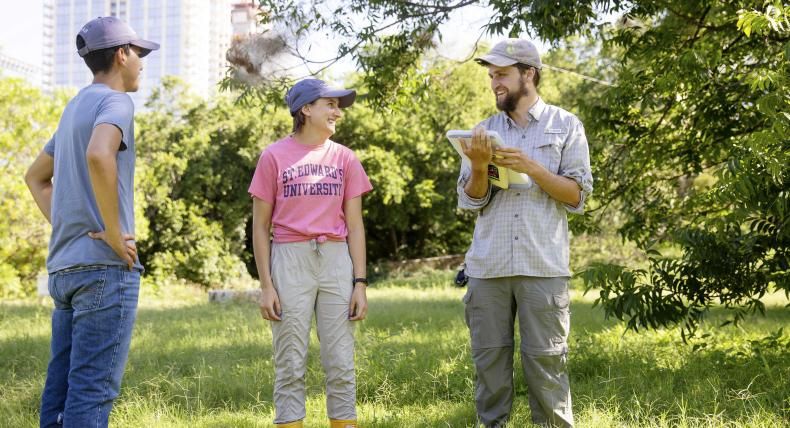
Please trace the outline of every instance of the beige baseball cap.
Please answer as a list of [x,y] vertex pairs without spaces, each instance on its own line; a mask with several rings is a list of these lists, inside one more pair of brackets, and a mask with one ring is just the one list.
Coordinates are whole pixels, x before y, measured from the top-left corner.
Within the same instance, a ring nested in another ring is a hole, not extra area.
[[499,42],[485,55],[481,57],[475,58],[475,61],[483,65],[489,64],[501,67],[510,66],[519,63],[542,69],[542,63],[536,46],[531,42],[527,40],[510,38]]

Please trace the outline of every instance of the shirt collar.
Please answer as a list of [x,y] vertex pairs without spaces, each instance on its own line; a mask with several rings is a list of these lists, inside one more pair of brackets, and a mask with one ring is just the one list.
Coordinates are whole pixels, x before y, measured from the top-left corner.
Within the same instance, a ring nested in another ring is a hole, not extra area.
[[531,115],[533,120],[539,121],[542,116],[543,112],[545,111],[546,105],[542,98],[539,96],[537,100],[529,110],[529,114]]
[[[530,108],[528,112],[532,120],[539,122],[542,115],[546,108],[546,103],[539,96],[537,100]],[[511,129],[518,126],[506,112],[502,111],[500,113],[504,117],[509,129]]]

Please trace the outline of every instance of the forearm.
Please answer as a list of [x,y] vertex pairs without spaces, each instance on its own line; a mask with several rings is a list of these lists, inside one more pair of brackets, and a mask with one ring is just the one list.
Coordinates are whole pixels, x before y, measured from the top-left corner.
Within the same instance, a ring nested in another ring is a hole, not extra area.
[[94,195],[105,230],[109,240],[116,238],[121,241],[122,232],[120,223],[118,195],[117,163],[115,155],[110,152],[100,153],[93,153],[89,152],[86,156],[91,183],[93,189]]
[[[353,267],[353,274],[354,278],[366,278],[366,249],[364,225],[362,218],[361,199],[358,197],[346,204],[346,222],[348,229],[347,242]],[[366,294],[367,282],[359,282],[354,281],[351,299],[349,306],[349,321],[356,321],[365,319],[367,312],[367,299]]]
[[54,158],[43,150],[37,157],[29,168],[24,177],[25,182],[28,187],[35,202],[40,210],[47,220],[51,223],[51,212],[53,185],[52,179],[54,174]]
[[41,182],[40,180],[35,182],[27,182],[28,187],[36,204],[46,219],[51,223],[51,202],[53,186],[51,181]]
[[269,233],[271,224],[267,221],[253,219],[253,247],[255,260],[260,282],[261,289],[273,287],[273,282],[271,277],[270,254],[271,256],[271,243]]
[[576,181],[566,177],[554,174],[542,167],[537,171],[529,175],[541,189],[545,191],[549,196],[558,201],[574,207],[580,203],[581,199],[581,189]]
[[349,229],[347,240],[349,251],[353,266],[353,273],[355,278],[365,278],[367,274],[366,271],[366,249],[364,225],[360,224],[355,227]]
[[479,199],[485,197],[488,192],[489,185],[488,180],[488,165],[482,166],[472,166],[470,178],[464,187],[464,192],[472,198]]
[[364,224],[362,214],[362,200],[360,196],[344,201],[344,210],[346,226],[348,231],[347,240],[349,251],[353,266],[353,274],[355,278],[366,278],[366,248]]

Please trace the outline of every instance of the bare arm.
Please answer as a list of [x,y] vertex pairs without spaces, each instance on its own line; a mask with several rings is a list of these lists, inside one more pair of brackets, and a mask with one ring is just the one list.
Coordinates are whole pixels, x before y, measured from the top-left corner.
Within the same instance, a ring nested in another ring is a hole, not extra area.
[[92,187],[102,220],[105,226],[105,230],[95,232],[91,237],[104,240],[127,265],[131,269],[134,263],[136,255],[136,249],[129,248],[121,227],[119,213],[117,165],[117,154],[122,141],[121,131],[114,125],[103,123],[94,127],[86,152],[86,158]]
[[271,269],[270,258],[271,254],[270,233],[272,215],[273,209],[272,205],[254,196],[253,201],[253,225],[252,229],[253,245],[254,254],[259,277],[262,294],[260,305],[261,316],[265,319],[275,321],[279,321],[281,312],[280,302],[271,277]]
[[506,167],[516,171],[528,174],[534,181],[538,185],[551,197],[556,200],[571,206],[576,206],[580,203],[581,197],[581,189],[575,180],[555,174],[547,170],[543,165],[529,157],[517,148],[501,148],[496,151],[497,157],[495,164]]
[[[346,223],[348,230],[348,234],[347,241],[352,262],[353,268],[353,273],[355,278],[366,278],[366,246],[364,225],[362,215],[362,197],[358,196],[344,202],[344,210]],[[349,308],[350,320],[361,320],[366,317],[367,311],[366,284],[361,283],[355,283]]]
[[549,196],[558,201],[574,207],[580,203],[581,197],[580,188],[576,181],[569,178],[552,173],[540,166],[542,172],[530,175],[533,179]]
[[39,154],[30,167],[25,175],[25,181],[38,207],[49,223],[51,223],[51,202],[53,186],[52,179],[54,172],[54,158],[42,150]]

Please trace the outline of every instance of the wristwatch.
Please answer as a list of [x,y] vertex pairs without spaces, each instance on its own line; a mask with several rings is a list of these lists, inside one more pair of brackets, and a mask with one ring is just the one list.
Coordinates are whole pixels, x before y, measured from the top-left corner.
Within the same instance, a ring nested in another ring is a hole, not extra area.
[[362,283],[366,285],[366,286],[368,285],[368,281],[367,278],[361,277],[357,277],[359,278],[354,278],[353,283],[354,287],[357,283]]

